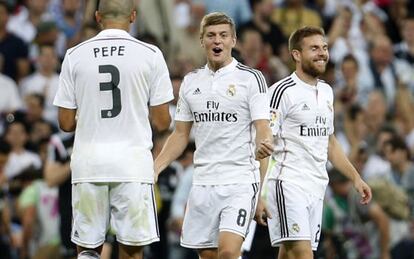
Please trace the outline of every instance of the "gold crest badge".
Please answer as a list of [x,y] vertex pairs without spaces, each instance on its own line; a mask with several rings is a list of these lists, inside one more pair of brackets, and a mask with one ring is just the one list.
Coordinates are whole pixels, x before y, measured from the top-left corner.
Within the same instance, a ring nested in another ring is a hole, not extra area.
[[235,96],[236,92],[236,88],[235,90],[236,86],[232,84],[228,86],[227,95],[230,96]]
[[299,225],[296,223],[295,222],[292,226],[292,230],[296,232],[297,233],[299,233],[300,229]]

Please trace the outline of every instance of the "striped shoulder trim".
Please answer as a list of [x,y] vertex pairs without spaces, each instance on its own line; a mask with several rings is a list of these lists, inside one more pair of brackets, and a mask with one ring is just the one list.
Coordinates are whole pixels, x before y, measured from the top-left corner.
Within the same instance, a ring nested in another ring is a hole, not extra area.
[[119,37],[117,38],[109,38],[95,39],[86,41],[82,43],[81,43],[75,47],[68,53],[69,55],[73,53],[75,50],[84,45],[88,43],[94,42],[97,41],[114,40],[125,40],[133,42],[138,44],[147,48],[153,52],[156,53],[156,50],[137,40],[130,39],[128,38],[123,38]]
[[278,109],[280,104],[281,99],[283,94],[286,89],[295,85],[296,84],[291,77],[288,77],[278,84],[275,88],[273,94],[271,98],[270,105],[271,108]]
[[257,70],[244,65],[240,63],[238,63],[236,67],[237,68],[243,71],[246,71],[252,73],[255,77],[259,87],[259,92],[261,93],[265,93],[266,91],[266,83],[262,73],[261,72]]

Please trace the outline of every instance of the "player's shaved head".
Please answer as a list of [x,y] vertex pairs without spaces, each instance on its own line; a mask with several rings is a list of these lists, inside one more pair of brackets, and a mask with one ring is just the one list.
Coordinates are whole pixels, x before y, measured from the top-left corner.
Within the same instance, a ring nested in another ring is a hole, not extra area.
[[98,11],[102,17],[103,19],[118,20],[129,20],[129,18],[131,14],[135,9],[135,1],[133,0],[100,0],[99,2]]

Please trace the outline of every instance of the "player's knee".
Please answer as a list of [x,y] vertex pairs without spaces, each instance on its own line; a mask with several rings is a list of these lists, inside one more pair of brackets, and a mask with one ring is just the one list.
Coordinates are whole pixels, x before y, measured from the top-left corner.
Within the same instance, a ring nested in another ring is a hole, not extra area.
[[305,259],[312,259],[313,257],[313,253],[311,247],[307,243],[303,242],[287,242],[283,244],[284,251],[287,256],[286,258]]
[[77,259],[100,259],[100,254],[93,250],[85,250],[81,252],[78,255]]
[[220,249],[219,252],[219,259],[238,259],[240,255],[240,251],[238,250],[235,251],[231,249]]

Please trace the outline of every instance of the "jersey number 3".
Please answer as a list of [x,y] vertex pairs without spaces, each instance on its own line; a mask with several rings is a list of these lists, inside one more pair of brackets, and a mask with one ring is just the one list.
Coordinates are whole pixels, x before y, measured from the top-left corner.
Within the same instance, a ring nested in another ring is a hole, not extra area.
[[118,68],[112,65],[100,65],[99,68],[99,73],[107,73],[111,74],[111,81],[109,82],[99,83],[100,91],[112,91],[112,97],[113,105],[112,109],[101,110],[101,117],[104,118],[113,118],[120,114],[122,108],[121,101],[121,93],[120,88],[118,88],[119,83],[120,79],[120,74]]

